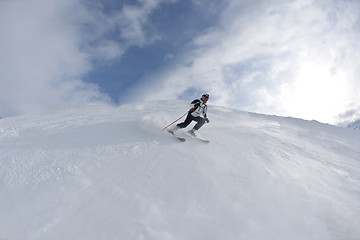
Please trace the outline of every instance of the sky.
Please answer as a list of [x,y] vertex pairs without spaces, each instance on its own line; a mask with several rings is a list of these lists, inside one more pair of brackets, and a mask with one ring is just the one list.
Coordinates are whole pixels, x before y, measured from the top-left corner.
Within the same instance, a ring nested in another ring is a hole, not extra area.
[[61,106],[100,101],[118,105],[155,100],[180,100],[191,101],[206,92],[210,94],[209,104],[274,115],[293,117],[333,124],[345,124],[360,118],[360,29],[360,1],[356,0],[123,0],[0,0],[0,117],[52,109]]

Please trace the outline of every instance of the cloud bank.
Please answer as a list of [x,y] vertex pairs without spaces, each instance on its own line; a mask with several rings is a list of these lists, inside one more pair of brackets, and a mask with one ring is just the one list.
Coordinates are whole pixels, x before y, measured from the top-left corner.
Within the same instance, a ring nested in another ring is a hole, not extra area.
[[[189,100],[207,91],[212,96],[209,103],[269,114],[283,115],[334,123],[353,121],[359,117],[360,63],[360,2],[356,0],[339,1],[333,0],[252,0],[192,0],[196,8],[211,12],[210,16],[219,17],[211,21],[213,25],[194,35],[191,42],[182,47],[182,55],[171,55],[172,65],[168,65],[155,74],[140,81],[138,86],[128,93],[129,101],[133,100],[130,95],[142,100],[151,100],[180,98]],[[177,2],[173,0],[140,0],[130,4],[92,0],[87,1],[79,0],[14,0],[0,2],[0,116],[30,112],[65,104],[74,104],[92,101],[112,101],[108,95],[100,91],[98,85],[84,81],[85,76],[93,71],[98,62],[112,62],[120,59],[132,47],[143,48],[159,40],[165,33],[158,34],[152,27],[152,14],[164,4]]]
[[197,96],[203,92],[209,92],[211,96],[211,103],[269,114],[283,115],[334,123],[340,121],[348,106],[360,101],[358,76],[360,72],[360,2],[353,0],[346,1],[324,0],[303,0],[245,1],[229,0],[220,15],[219,20],[216,24],[195,36],[190,47],[184,49],[184,54],[177,64],[160,72],[150,80],[144,92],[141,88],[136,90],[149,99],[171,99],[176,96],[181,98]]
[[173,1],[167,0],[139,1],[138,5],[134,6],[122,4],[120,9],[115,8],[107,9],[105,5],[95,0],[86,1],[78,0],[14,0],[10,1],[0,1],[0,92],[0,116],[4,116],[41,110],[64,104],[74,104],[92,101],[111,101],[106,94],[101,92],[96,84],[86,83],[83,79],[85,75],[92,71],[95,61],[110,61],[120,58],[131,46],[142,46],[153,42],[157,37],[146,29],[149,15],[162,3]]

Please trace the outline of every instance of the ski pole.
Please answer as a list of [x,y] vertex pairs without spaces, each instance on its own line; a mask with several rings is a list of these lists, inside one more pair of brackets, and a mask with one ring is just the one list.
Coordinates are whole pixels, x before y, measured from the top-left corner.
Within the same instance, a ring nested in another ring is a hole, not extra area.
[[176,120],[167,126],[162,129],[162,131],[170,126],[185,116],[188,112],[186,112],[186,113]]

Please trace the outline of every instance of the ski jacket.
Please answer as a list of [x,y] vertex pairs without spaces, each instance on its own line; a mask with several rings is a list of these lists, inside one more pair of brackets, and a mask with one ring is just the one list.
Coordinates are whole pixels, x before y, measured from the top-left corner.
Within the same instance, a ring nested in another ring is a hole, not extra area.
[[192,101],[190,105],[191,109],[190,108],[189,112],[193,117],[198,117],[207,118],[207,105],[201,100],[203,99],[197,99],[193,101]]

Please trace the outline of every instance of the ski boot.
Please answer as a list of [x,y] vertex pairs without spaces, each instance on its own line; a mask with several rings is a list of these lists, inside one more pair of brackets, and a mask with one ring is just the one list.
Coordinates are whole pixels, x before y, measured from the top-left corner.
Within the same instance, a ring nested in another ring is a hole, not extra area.
[[195,131],[193,128],[191,131],[190,129],[187,133],[194,137],[196,137]]

